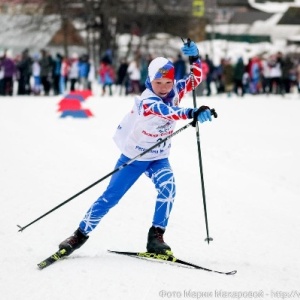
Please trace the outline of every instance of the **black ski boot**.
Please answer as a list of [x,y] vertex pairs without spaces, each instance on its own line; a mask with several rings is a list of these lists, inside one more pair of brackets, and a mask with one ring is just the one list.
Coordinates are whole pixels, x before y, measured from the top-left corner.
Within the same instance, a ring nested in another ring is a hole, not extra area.
[[81,229],[77,229],[72,236],[69,237],[63,241],[59,244],[59,249],[66,249],[69,255],[75,250],[80,248],[87,240],[90,237],[85,235],[79,230]]
[[165,230],[161,229],[162,228],[152,226],[149,230],[148,237],[147,247],[147,251],[151,253],[162,254],[172,255],[172,252],[170,246],[169,246],[164,242],[163,237]]

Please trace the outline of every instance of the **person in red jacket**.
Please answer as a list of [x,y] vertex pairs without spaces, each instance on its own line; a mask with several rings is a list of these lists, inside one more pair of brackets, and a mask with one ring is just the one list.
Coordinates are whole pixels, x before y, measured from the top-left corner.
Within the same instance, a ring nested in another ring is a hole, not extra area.
[[99,76],[100,82],[102,85],[102,96],[104,96],[106,92],[106,87],[110,88],[109,89],[109,95],[112,96],[112,86],[115,82],[116,74],[115,76],[115,71],[111,64],[107,61],[104,59],[103,59],[100,64],[99,71]]

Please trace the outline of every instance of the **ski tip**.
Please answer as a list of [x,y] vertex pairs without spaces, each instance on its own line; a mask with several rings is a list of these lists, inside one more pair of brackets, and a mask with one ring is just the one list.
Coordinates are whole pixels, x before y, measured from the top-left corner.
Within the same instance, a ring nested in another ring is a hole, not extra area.
[[45,262],[40,262],[42,263],[37,264],[38,269],[41,270],[43,269],[47,266]]
[[226,275],[235,275],[237,272],[237,270],[233,270],[233,271],[226,273]]
[[139,253],[137,252],[123,251],[111,250],[107,250],[108,252],[117,254],[130,255],[136,255]]

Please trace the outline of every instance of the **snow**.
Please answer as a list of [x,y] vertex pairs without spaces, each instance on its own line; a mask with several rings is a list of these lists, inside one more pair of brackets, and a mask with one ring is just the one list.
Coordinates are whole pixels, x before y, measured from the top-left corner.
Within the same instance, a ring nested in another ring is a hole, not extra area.
[[[200,133],[208,216],[209,231],[214,240],[209,245],[203,241],[206,237],[195,131],[190,127],[174,137],[170,160],[176,176],[178,193],[165,238],[179,258],[210,268],[223,271],[238,270],[236,276],[227,276],[144,261],[110,254],[107,249],[135,251],[144,251],[147,233],[151,224],[156,192],[151,183],[145,176],[140,179],[92,233],[86,244],[67,258],[42,271],[37,269],[37,264],[57,250],[58,244],[72,233],[91,204],[104,190],[108,182],[104,181],[49,215],[30,226],[22,232],[18,232],[17,224],[24,226],[113,170],[119,152],[111,138],[120,119],[132,107],[133,97],[90,97],[83,105],[94,113],[94,117],[86,119],[59,118],[57,110],[60,97],[1,97],[0,102],[0,125],[1,139],[0,172],[1,180],[0,275],[1,299],[9,300],[30,299],[34,300],[85,299],[128,299],[132,300],[187,299],[207,293],[205,299],[231,298],[226,292],[256,293],[263,299],[275,298],[276,292],[299,292],[300,269],[299,248],[300,143],[299,94],[285,96],[247,96],[243,98],[220,96],[197,98],[198,105],[205,104],[215,108],[219,115],[212,123],[200,124]],[[192,96],[186,96],[181,105],[192,108]],[[184,120],[177,123],[177,129],[184,125]]]
[[245,64],[247,64],[250,58],[261,55],[267,53],[272,54],[284,49],[283,47],[277,47],[274,45],[266,42],[262,43],[257,43],[253,44],[245,42],[234,42],[223,40],[213,40],[211,41],[205,41],[197,43],[201,56],[204,57],[207,53],[213,61],[216,66],[220,65],[221,59],[226,58],[230,58],[233,64],[237,62],[238,58],[242,57]]
[[273,13],[284,12],[291,6],[295,7],[300,6],[300,0],[295,0],[291,2],[281,2],[277,3],[269,1],[267,1],[264,3],[256,3],[256,1],[254,0],[248,0],[249,4],[253,7],[259,10],[264,11],[269,13]]

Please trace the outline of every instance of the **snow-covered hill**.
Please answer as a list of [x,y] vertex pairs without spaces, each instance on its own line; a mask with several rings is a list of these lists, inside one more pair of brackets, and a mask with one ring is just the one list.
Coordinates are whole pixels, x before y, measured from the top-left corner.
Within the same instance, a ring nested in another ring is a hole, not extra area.
[[[238,292],[256,292],[260,299],[272,299],[276,292],[297,292],[300,298],[299,220],[300,178],[300,104],[299,97],[247,96],[242,99],[219,96],[198,99],[198,105],[205,104],[215,108],[220,117],[200,126],[200,138],[202,150],[208,214],[209,231],[214,240],[210,245],[204,242],[206,235],[200,181],[195,133],[193,128],[189,128],[173,138],[173,145],[170,158],[176,176],[177,188],[177,197],[165,237],[178,257],[217,270],[239,270],[235,276],[224,276],[202,271],[171,267],[165,264],[152,263],[107,253],[107,249],[140,251],[145,250],[147,232],[151,224],[155,198],[155,189],[146,177],[142,177],[115,208],[106,216],[85,245],[68,258],[42,271],[38,270],[36,264],[56,250],[59,243],[73,232],[89,206],[105,189],[107,181],[103,182],[20,233],[16,225],[25,225],[103,176],[112,170],[119,153],[111,138],[120,119],[132,106],[132,97],[92,97],[83,104],[94,113],[94,117],[87,119],[60,119],[57,111],[58,97],[8,97],[0,99],[0,133],[1,139],[0,162],[0,197],[1,201],[0,252],[0,283],[1,299],[10,300],[29,299],[33,300],[88,299],[132,300],[187,299],[206,291],[206,299],[235,298],[225,293]],[[183,101],[182,106],[192,107],[192,100],[189,96]],[[178,122],[177,129],[186,123]]]

